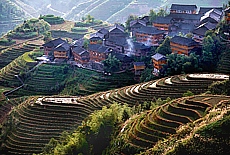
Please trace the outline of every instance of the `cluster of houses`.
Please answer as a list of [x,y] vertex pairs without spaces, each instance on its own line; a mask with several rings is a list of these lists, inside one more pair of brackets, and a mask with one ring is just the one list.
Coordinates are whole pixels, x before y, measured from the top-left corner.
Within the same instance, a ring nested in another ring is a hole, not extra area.
[[[134,42],[130,37],[123,26],[116,24],[108,30],[103,28],[90,35],[88,48],[84,48],[81,41],[76,41],[70,45],[64,40],[60,38],[52,40],[50,42],[43,44],[45,55],[52,53],[55,59],[68,59],[72,58],[75,62],[84,66],[89,66],[103,69],[103,66],[101,62],[107,58],[109,54],[114,55],[122,64],[120,69],[128,69],[131,65],[135,70],[135,74],[140,75],[145,68],[145,64],[142,62],[132,62],[134,61],[133,57],[139,57],[148,56],[152,57],[152,60],[155,73],[159,73],[162,67],[162,64],[166,64],[167,59],[164,55],[157,53],[155,55],[151,55],[151,46],[158,46],[162,43],[166,36],[171,36],[170,42],[170,46],[173,53],[188,55],[196,48],[199,48],[205,35],[206,31],[215,29],[218,23],[225,17],[227,22],[230,22],[230,10],[229,8],[224,11],[222,7],[201,7],[198,12],[198,9],[196,5],[186,5],[172,4],[170,10],[170,14],[164,17],[157,17],[150,25],[148,16],[141,17],[130,22],[130,33],[132,38],[136,38]],[[178,36],[179,33],[185,34],[192,33],[194,37],[189,38]]]

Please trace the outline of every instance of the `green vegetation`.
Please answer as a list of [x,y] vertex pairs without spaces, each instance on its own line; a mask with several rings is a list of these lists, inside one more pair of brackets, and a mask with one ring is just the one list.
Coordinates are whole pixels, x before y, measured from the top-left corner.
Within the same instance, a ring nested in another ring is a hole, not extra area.
[[108,72],[114,72],[119,71],[121,64],[121,63],[116,57],[111,55],[110,53],[108,57],[108,58],[102,61],[102,63],[103,63],[105,67],[105,71]]
[[13,30],[12,30],[6,34],[8,38],[21,39],[27,39],[35,37],[42,33],[43,33],[49,30],[50,29],[50,25],[48,23],[43,20],[33,19],[29,19],[31,20],[23,21],[25,22],[21,25],[20,25]]
[[119,129],[121,124],[125,119],[124,118],[124,113],[128,115],[128,117],[132,114],[131,112],[131,108],[127,107],[127,105],[112,104],[109,108],[105,107],[102,108],[102,110],[96,111],[88,116],[85,121],[83,121],[81,125],[71,134],[63,136],[60,141],[56,142],[56,145],[53,145],[53,140],[51,140],[49,144],[44,148],[45,152],[42,154],[102,154],[106,147],[108,146],[111,139],[111,135]]
[[87,32],[89,30],[87,28],[81,27],[73,27],[71,30],[71,31],[76,32]]
[[16,41],[9,38],[8,39],[6,38],[0,38],[0,45],[7,46],[9,46],[16,43]]
[[59,24],[60,24],[64,23],[64,19],[60,17],[52,15],[43,15],[45,16],[40,15],[39,19],[41,20],[42,19],[52,25]]

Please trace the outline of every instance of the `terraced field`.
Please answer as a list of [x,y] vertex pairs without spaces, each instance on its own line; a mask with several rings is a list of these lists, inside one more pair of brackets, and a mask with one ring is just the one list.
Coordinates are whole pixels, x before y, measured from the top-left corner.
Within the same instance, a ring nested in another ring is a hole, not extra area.
[[45,145],[52,138],[58,138],[63,131],[69,131],[77,127],[82,121],[82,120],[96,109],[98,109],[88,104],[88,105],[75,102],[76,99],[73,97],[61,99],[62,98],[46,98],[30,97],[29,99],[22,103],[18,106],[15,114],[18,119],[14,121],[17,125],[14,126],[15,128],[7,138],[5,145],[8,154],[25,154],[40,153]]
[[[211,75],[201,75],[190,74],[188,75],[180,75],[149,82],[130,86],[82,97],[52,97],[31,97],[16,108],[16,112],[14,115],[16,117],[14,130],[8,136],[5,145],[7,153],[14,154],[26,154],[39,153],[45,145],[52,137],[57,138],[65,130],[69,131],[80,124],[83,119],[95,110],[101,108],[114,102],[125,103],[129,104],[131,106],[148,101],[152,101],[159,97],[164,98],[170,97],[173,98],[181,97],[183,93],[189,90],[197,94],[200,93],[205,92],[210,84],[214,81],[223,80],[229,76]],[[223,100],[230,100],[228,97],[200,96],[202,97],[194,97],[178,99],[164,105],[146,113],[141,118],[143,119],[135,119],[132,124],[130,129],[127,131],[129,134],[128,143],[139,148],[145,148],[155,144],[156,141],[176,132],[176,128],[182,124],[193,121],[203,116],[205,113],[206,108],[209,108]]]
[[4,85],[10,87],[14,86],[18,86],[22,84],[20,80],[15,76],[18,75],[21,73],[25,73],[29,70],[38,63],[30,60],[28,56],[29,52],[27,52],[22,55],[18,57],[10,63],[0,70],[0,81],[1,85]]
[[15,59],[22,55],[23,54],[27,52],[32,51],[37,47],[39,47],[39,45],[33,44],[26,44],[21,47],[10,47],[1,51],[0,52],[0,69],[6,66],[10,63]]
[[200,95],[202,96],[196,96],[180,98],[172,101],[156,108],[156,109],[148,111],[132,120],[124,133],[128,135],[125,140],[131,147],[137,150],[143,150],[147,148],[151,148],[157,141],[170,136],[171,135],[176,133],[177,128],[181,125],[194,121],[202,117],[206,114],[206,109],[211,109],[214,105],[218,105],[222,102],[230,102],[230,97],[228,96]]

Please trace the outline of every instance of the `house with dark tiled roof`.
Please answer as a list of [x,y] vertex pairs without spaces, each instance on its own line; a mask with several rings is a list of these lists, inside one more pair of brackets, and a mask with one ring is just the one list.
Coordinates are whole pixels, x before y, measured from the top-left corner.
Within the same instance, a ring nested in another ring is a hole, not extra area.
[[169,31],[169,27],[170,27],[172,23],[171,22],[172,18],[168,16],[164,17],[157,17],[153,22],[153,26],[159,29],[160,30],[162,30]]
[[194,29],[192,33],[193,33],[194,36],[193,39],[198,42],[202,43],[203,40],[206,32],[209,30],[213,30],[215,29],[217,24],[212,23],[208,22],[207,22],[205,23],[204,23],[200,25],[196,28]]
[[200,23],[200,19],[202,15],[198,14],[170,14],[166,17],[171,18],[172,18],[172,23],[186,23],[195,25]]
[[208,22],[215,23],[217,23],[215,24],[219,23],[222,18],[222,14],[223,14],[222,12],[216,9],[211,9],[211,10],[207,12],[200,18],[200,22],[201,24],[204,23]]
[[172,53],[177,54],[183,54],[188,56],[194,48],[199,47],[199,43],[192,39],[193,38],[189,38],[178,36],[174,36],[170,41],[170,45],[172,52]]
[[66,42],[66,41],[60,38],[59,38],[52,40],[42,45],[44,49],[44,55],[48,56],[50,52],[53,52],[56,47],[61,44],[65,42]]
[[90,58],[89,53],[88,51],[83,48],[79,46],[73,46],[72,49],[72,51],[75,62],[82,64],[86,64],[88,63]]
[[116,37],[125,37],[126,36],[125,32],[125,28],[123,26],[116,24],[110,29],[109,30],[109,37],[115,36]]
[[230,24],[230,7],[229,7],[225,9],[224,12],[225,19],[228,24]]
[[109,31],[107,29],[103,28],[99,30],[95,33],[91,34],[90,35],[90,39],[89,37],[90,44],[99,44],[97,43],[102,44],[103,40],[103,39],[107,39],[109,35]]
[[110,37],[106,39],[104,43],[104,45],[114,50],[119,52],[120,53],[124,53],[124,49],[126,45],[127,47],[127,42],[125,37],[109,36]]
[[170,13],[176,13],[191,14],[196,14],[197,10],[197,6],[195,5],[190,5],[176,4],[172,4],[170,9]]
[[137,30],[144,26],[147,26],[147,22],[144,20],[137,19],[130,22],[130,30],[132,33],[132,35],[134,35],[136,31]]
[[109,53],[113,52],[112,51],[112,49],[108,47],[98,44],[89,44],[88,48],[90,59],[90,61],[100,62],[104,60],[108,57]]
[[151,46],[146,46],[145,44],[137,42],[133,42],[132,48],[131,48],[128,46],[125,47],[125,53],[136,56],[136,57],[140,57],[149,55],[151,48]]
[[129,56],[125,54],[114,52],[112,52],[112,56],[115,56],[121,63],[120,70],[123,70],[130,69],[131,66],[134,60]]
[[223,7],[200,7],[198,14],[204,15],[205,13],[213,9],[216,9],[220,11],[221,13],[223,11]]
[[60,59],[68,59],[70,56],[70,44],[66,42],[64,42],[56,46],[53,50],[53,54],[55,59],[57,58]]
[[166,56],[159,53],[157,53],[152,56],[152,60],[154,68],[154,72],[157,73],[161,72],[160,71],[163,67],[163,65],[167,63],[167,59]]
[[133,65],[134,65],[135,75],[141,75],[141,74],[145,69],[146,67],[144,62],[134,62]]
[[164,40],[164,38],[166,31],[160,30],[155,27],[151,27],[147,26],[146,27],[142,27],[136,31],[135,38],[136,36],[136,41],[140,43],[142,43],[148,46],[158,46],[160,42]]

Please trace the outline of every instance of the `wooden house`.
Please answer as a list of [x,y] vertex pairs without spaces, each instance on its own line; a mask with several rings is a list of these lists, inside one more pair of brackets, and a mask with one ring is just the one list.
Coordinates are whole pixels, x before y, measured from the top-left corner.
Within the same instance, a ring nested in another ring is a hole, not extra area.
[[68,42],[64,42],[60,44],[56,47],[55,47],[53,51],[54,56],[55,60],[56,58],[61,59],[68,59],[69,58],[70,50],[70,44],[66,43]]
[[204,23],[200,25],[192,31],[194,37],[192,38],[196,41],[202,43],[203,40],[205,36],[205,33],[209,30],[213,30],[215,29],[217,24],[212,23],[208,22],[207,22],[205,23]]
[[109,31],[104,28],[101,29],[97,31],[97,32],[90,35],[90,40],[89,38],[90,44],[102,44],[103,42],[103,40],[107,39],[109,36]]
[[172,53],[177,54],[183,54],[188,56],[193,49],[197,47],[199,47],[199,43],[193,40],[192,38],[188,38],[179,36],[174,36],[170,41],[170,45],[172,52]]
[[48,56],[50,54],[48,53],[53,53],[54,49],[59,45],[65,42],[66,42],[66,41],[60,38],[58,38],[53,40],[52,40],[42,45],[44,50],[44,55]]
[[136,36],[136,41],[144,44],[148,46],[158,46],[160,42],[164,40],[165,32],[166,31],[160,30],[159,30],[155,27],[151,27],[145,26],[147,27],[142,27],[136,31],[135,38]]
[[220,11],[221,13],[223,11],[223,7],[200,7],[198,14],[204,15],[205,13],[213,9],[216,9]]
[[104,60],[108,57],[109,53],[113,52],[112,51],[112,49],[108,47],[102,46],[104,45],[96,44],[89,44],[88,49],[89,53],[90,61],[99,62],[103,61]]
[[163,55],[159,53],[156,53],[156,54],[152,56],[152,60],[154,68],[154,72],[157,73],[161,72],[160,71],[163,67],[163,65],[167,63],[167,59],[166,56]]
[[137,19],[130,22],[130,30],[132,33],[132,35],[135,35],[136,30],[137,30],[144,26],[147,26],[147,22],[145,20]]
[[216,24],[219,23],[222,18],[222,11],[220,11],[217,9],[211,9],[211,10],[205,13],[200,19],[200,24],[202,24],[207,22],[216,23]]
[[165,17],[157,17],[156,20],[153,21],[153,26],[159,29],[160,30],[170,31],[169,30],[169,26],[170,28],[172,18],[167,16]]
[[112,56],[115,56],[121,63],[120,70],[122,70],[131,69],[129,68],[133,66],[131,66],[134,60],[129,56],[125,54],[114,52],[113,51]]
[[108,35],[109,33],[109,37],[125,37],[126,36],[125,32],[125,28],[123,26],[116,24],[110,29]]
[[191,14],[196,14],[197,10],[197,6],[195,5],[188,5],[176,4],[172,4],[170,9],[170,13],[176,13]]
[[144,62],[134,62],[133,65],[134,65],[135,75],[141,75],[141,74],[145,69],[146,67]]
[[82,64],[83,65],[88,63],[90,58],[89,53],[88,51],[83,48],[78,46],[74,46],[72,49],[73,56],[75,61],[78,63]]
[[108,36],[110,37],[104,40],[103,41],[103,45],[108,47],[114,50],[115,51],[119,52],[120,53],[124,53],[124,49],[126,45],[127,47],[127,42],[125,37],[115,36]]

